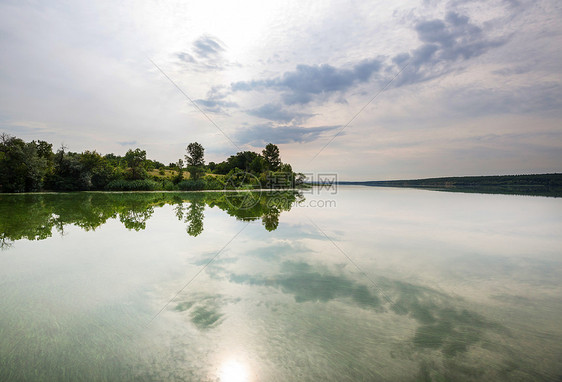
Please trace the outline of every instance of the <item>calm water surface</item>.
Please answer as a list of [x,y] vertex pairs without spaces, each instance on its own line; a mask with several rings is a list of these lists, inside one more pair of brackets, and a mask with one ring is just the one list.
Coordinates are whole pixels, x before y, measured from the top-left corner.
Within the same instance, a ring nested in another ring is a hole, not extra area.
[[0,195],[0,380],[68,380],[337,381],[447,381],[452,380],[561,381],[562,375],[562,199],[523,196],[446,193],[419,190],[340,187],[335,195],[330,192],[265,196],[249,200],[221,194],[155,193],[93,193],[42,195]]

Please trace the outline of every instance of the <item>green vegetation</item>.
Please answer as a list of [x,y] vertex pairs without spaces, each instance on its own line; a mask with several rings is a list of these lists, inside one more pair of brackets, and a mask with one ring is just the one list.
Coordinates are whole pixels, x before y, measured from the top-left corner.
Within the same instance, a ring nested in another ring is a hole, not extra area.
[[52,144],[44,141],[25,142],[21,139],[4,134],[0,134],[0,192],[14,193],[44,191],[89,191],[93,190],[122,191],[186,191],[203,190],[269,188],[274,189],[293,188],[301,184],[305,176],[293,173],[291,165],[282,163],[278,147],[270,142],[260,154],[250,151],[239,152],[222,162],[205,164],[203,146],[195,141],[186,147],[185,164],[183,158],[166,166],[160,162],[148,159],[146,151],[139,148],[128,150],[124,157],[113,154],[102,155],[95,151],[85,151],[81,153],[68,152],[64,146],[54,153]]
[[204,165],[204,149],[202,145],[196,142],[189,144],[186,149],[187,153],[185,157],[187,166],[190,176],[194,181],[198,180],[201,174],[205,172]]
[[[59,194],[40,194],[0,195],[0,248],[8,246],[14,241],[22,239],[39,240],[51,237],[54,229],[62,234],[68,225],[78,226],[85,230],[93,230],[112,219],[118,219],[126,228],[137,231],[146,229],[146,223],[153,214],[156,208],[166,205],[173,205],[177,219],[186,224],[186,233],[191,236],[197,236],[203,232],[204,208],[209,207],[216,207],[239,220],[254,221],[261,219],[265,229],[271,232],[277,228],[281,212],[290,210],[293,204],[303,198],[295,191],[276,191],[267,193],[229,192],[175,193],[122,193],[90,192]],[[249,193],[254,197],[251,204],[246,203]]]
[[455,177],[436,178],[409,180],[378,181],[356,182],[339,182],[339,184],[358,185],[385,187],[397,187],[420,188],[442,191],[476,193],[512,194],[562,197],[562,173],[555,173],[553,174],[521,175],[485,176]]

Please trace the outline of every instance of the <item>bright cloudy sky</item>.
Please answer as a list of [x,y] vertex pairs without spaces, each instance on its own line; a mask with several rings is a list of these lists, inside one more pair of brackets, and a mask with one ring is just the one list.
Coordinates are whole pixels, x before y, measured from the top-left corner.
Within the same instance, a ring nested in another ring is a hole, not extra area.
[[[130,148],[145,148],[149,157],[168,164],[184,156],[187,143],[197,141],[206,148],[206,161],[219,161],[241,150],[260,151],[268,141],[279,145],[283,160],[302,172],[336,172],[341,180],[397,179],[437,176],[558,172],[562,171],[562,2],[555,0],[286,1],[59,1],[0,0],[0,131],[28,140],[41,139],[77,152],[94,149],[101,153],[123,154]],[[173,85],[167,76],[203,111],[199,110]]]

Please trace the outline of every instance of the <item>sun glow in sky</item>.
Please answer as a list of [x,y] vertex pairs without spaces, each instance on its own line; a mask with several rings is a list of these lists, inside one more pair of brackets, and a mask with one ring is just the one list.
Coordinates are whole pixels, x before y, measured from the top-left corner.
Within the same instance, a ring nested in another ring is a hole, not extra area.
[[[562,5],[554,0],[472,0],[366,1],[292,1],[276,2],[250,1],[213,1],[197,2],[144,0],[123,2],[54,0],[29,2],[3,1],[0,8],[0,130],[25,140],[44,139],[58,147],[63,143],[72,151],[94,150],[119,154],[138,147],[147,150],[148,157],[168,164],[183,156],[186,144],[197,140],[206,148],[206,161],[219,161],[240,150],[260,150],[270,141],[280,146],[282,158],[300,172],[337,172],[340,180],[360,180],[443,176],[557,172],[562,162],[562,36]],[[169,76],[223,132],[219,130],[177,90],[150,60]]]

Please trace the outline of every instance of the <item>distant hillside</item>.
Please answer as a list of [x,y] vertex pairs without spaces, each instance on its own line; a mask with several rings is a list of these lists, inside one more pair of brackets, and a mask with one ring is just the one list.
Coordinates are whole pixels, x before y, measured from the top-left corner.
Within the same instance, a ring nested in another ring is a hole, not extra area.
[[562,173],[555,173],[553,174],[519,175],[483,176],[451,177],[405,180],[379,181],[349,182],[341,181],[337,184],[348,185],[357,185],[383,187],[397,187],[422,188],[441,191],[460,192],[487,193],[514,194],[562,197]]

